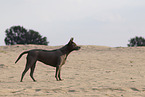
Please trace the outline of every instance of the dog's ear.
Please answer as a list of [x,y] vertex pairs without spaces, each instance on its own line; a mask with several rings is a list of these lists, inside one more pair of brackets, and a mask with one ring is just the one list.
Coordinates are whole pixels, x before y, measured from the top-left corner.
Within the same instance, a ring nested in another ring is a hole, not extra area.
[[73,37],[69,40],[73,42],[74,38]]
[[68,44],[71,44],[72,43],[74,38],[71,38]]

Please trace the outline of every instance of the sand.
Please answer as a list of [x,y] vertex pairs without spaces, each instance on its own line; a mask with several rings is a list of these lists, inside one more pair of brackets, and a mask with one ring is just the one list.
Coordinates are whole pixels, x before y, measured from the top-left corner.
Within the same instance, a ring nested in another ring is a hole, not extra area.
[[34,73],[34,76],[37,82],[33,82],[29,75],[29,70],[26,74],[22,82],[20,82],[21,73],[24,69],[26,61],[26,54],[21,58],[17,64],[14,63],[20,53],[27,50],[39,48],[40,49],[45,49],[49,50],[59,48],[62,46],[51,47],[53,46],[29,45],[15,45],[13,46],[0,46],[0,97],[145,97],[145,47],[131,47],[133,48],[125,47],[119,47],[115,48],[99,46],[80,46],[82,47],[80,51],[74,51],[69,55],[65,64],[62,68],[61,74],[63,81],[56,81],[54,76],[55,74],[55,68],[42,63],[38,62]]

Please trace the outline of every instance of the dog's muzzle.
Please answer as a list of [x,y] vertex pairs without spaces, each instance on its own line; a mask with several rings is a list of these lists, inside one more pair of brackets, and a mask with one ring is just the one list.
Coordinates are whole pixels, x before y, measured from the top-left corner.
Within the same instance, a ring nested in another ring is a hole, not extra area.
[[75,49],[76,50],[78,50],[82,47],[77,46]]

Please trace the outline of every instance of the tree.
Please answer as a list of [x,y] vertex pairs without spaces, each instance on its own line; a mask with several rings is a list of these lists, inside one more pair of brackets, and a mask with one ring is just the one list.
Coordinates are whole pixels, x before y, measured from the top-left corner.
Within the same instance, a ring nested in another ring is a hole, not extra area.
[[[46,37],[42,37],[42,36],[38,34],[40,33],[33,30],[29,30],[26,35],[26,43],[29,44],[36,44],[47,45],[48,44],[47,39]],[[33,37],[33,38],[32,39],[32,37]]]
[[135,36],[137,37],[133,38],[132,38],[129,40],[130,44],[129,42],[128,47],[132,47],[141,46],[145,46],[145,39],[142,37]]
[[47,38],[45,37],[43,37],[39,34],[40,33],[33,30],[27,30],[24,28],[20,26],[12,26],[11,28],[6,30],[5,33],[6,33],[5,44],[8,45],[23,44],[35,44],[44,45],[48,45],[49,42],[47,42]]

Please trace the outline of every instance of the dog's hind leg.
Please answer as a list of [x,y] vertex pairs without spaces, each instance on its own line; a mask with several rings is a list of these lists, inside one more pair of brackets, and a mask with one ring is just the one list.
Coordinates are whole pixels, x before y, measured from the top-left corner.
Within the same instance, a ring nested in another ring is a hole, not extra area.
[[20,82],[22,82],[23,78],[25,74],[29,69],[29,66],[28,68],[27,63],[24,71],[23,71]]
[[34,70],[36,65],[36,61],[33,66],[32,64],[30,75],[30,76],[33,80],[35,83],[36,81],[33,76]]
[[24,76],[29,69],[31,67],[35,64],[33,63],[37,63],[36,62],[35,58],[34,60],[33,57],[27,56],[27,61],[25,69],[22,74],[20,82],[22,82]]

